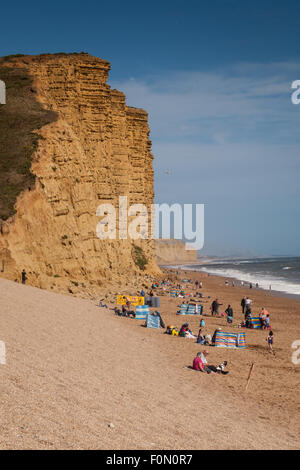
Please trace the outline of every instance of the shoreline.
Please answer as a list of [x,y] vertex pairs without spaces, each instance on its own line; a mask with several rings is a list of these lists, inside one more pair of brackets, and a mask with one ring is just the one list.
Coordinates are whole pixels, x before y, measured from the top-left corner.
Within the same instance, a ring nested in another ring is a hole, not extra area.
[[[193,269],[193,265],[208,264],[206,259],[204,263],[198,262],[177,264],[173,263],[169,265],[169,264],[160,265],[160,269],[171,269],[175,271],[185,271],[203,274],[209,277],[212,276],[218,277],[222,279],[227,279],[235,282],[235,287],[238,287],[247,289],[250,291],[262,291],[271,295],[279,297],[287,298],[300,301],[300,294],[295,294],[277,290],[275,289],[270,290],[262,287],[257,287],[256,288],[254,284],[252,289],[249,288],[249,281],[246,281],[240,278],[230,276],[219,273],[218,274],[214,273],[209,273],[206,271],[197,270]],[[244,282],[244,285],[241,285],[241,282]]]

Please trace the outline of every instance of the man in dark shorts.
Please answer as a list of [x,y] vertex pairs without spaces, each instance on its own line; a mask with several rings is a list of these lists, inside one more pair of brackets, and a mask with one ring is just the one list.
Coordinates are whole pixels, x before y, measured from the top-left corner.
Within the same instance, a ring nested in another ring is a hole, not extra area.
[[217,299],[215,299],[212,303],[211,307],[212,315],[212,316],[217,315],[219,315],[219,306],[223,305],[217,301],[219,300]]
[[241,301],[242,313],[244,314],[245,312],[246,300],[244,296]]

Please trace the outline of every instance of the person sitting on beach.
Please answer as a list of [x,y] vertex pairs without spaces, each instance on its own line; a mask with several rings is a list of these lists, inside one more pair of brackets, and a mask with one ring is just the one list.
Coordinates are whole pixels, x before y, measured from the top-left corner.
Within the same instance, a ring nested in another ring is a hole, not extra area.
[[189,328],[186,332],[185,338],[192,339],[196,339],[196,337]]
[[192,332],[189,328],[189,323],[184,323],[186,324],[183,324],[180,330],[179,335],[179,336],[188,338],[191,339],[196,337],[192,334]]
[[202,334],[202,330],[200,327],[197,338],[197,343],[200,344],[204,344],[205,340],[204,336]]
[[227,310],[226,308],[225,312],[227,315],[227,323],[232,323],[233,321],[233,310],[231,306],[232,305],[228,305]]
[[128,315],[128,314],[127,310],[126,305],[122,305],[122,316],[123,316],[127,317]]
[[202,353],[200,352],[199,351],[193,361],[193,369],[197,371],[200,371],[204,372],[204,364],[201,357]]
[[180,329],[179,334],[180,337],[185,337],[186,335],[187,330],[188,332],[188,325],[190,324],[186,323],[182,325]]
[[167,328],[167,333],[172,335],[173,336],[177,336],[179,335],[179,331],[177,327],[172,325],[168,327]]
[[263,306],[262,311],[265,315],[268,315],[269,312],[268,312],[266,308],[265,309]]
[[215,343],[216,333],[222,330],[220,329],[222,328],[217,328],[214,332],[211,342],[211,343],[214,347]]
[[122,316],[125,316],[130,318],[132,316],[134,319],[135,317],[135,313],[131,308],[131,303],[132,302],[128,301],[125,303],[127,304],[122,306]]
[[265,319],[266,321],[266,316],[264,307],[263,307],[261,312],[260,315],[261,326],[264,330],[266,326],[266,324]]
[[208,351],[204,350],[203,353],[199,352],[197,354],[193,361],[193,369],[197,371],[205,372],[209,374],[212,372],[215,373],[217,372],[217,368],[215,366],[207,364],[206,356],[208,355]]
[[219,315],[219,306],[224,305],[220,303],[219,304],[218,299],[215,299],[212,303],[211,308],[212,316],[217,315]]

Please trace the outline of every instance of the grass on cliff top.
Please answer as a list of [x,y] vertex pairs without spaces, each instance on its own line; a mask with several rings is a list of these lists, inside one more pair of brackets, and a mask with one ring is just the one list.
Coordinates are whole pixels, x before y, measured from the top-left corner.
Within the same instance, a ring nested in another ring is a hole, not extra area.
[[18,196],[24,189],[29,188],[34,184],[35,178],[30,171],[32,155],[38,146],[38,140],[42,137],[32,131],[34,131],[56,120],[56,113],[44,109],[42,105],[37,101],[35,91],[32,87],[32,79],[25,69],[15,68],[11,65],[8,67],[3,65],[3,60],[0,59],[0,80],[4,81],[6,86],[6,105],[0,104],[0,219],[6,220],[15,213],[14,205]]

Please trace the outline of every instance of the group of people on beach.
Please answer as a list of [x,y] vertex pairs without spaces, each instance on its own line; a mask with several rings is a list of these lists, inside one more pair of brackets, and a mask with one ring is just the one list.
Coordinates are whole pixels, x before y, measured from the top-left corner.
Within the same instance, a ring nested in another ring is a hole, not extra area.
[[[249,281],[248,286],[251,290],[253,288],[253,284],[254,283],[250,282]],[[239,281],[239,285],[242,287],[244,287],[245,284],[244,281]],[[235,287],[237,281],[233,280],[231,282],[232,287]],[[226,278],[225,282],[225,286],[227,287],[229,286],[229,282]],[[255,286],[258,290],[259,286],[259,285],[256,281]]]
[[[205,322],[203,316],[200,321],[200,327],[197,335],[193,333],[188,322],[183,323],[180,328],[171,325],[166,328],[166,333],[176,336],[183,337],[189,339],[196,339],[196,343],[205,346],[214,346],[217,332],[222,330],[218,327],[212,335],[204,332]],[[209,373],[219,373],[226,374],[229,372],[224,370],[228,363],[225,361],[217,366],[208,365],[206,358],[208,351],[198,352],[194,359],[193,364],[193,369],[199,371]],[[269,351],[275,354],[273,349],[274,335],[270,327],[270,315],[266,309],[262,307],[259,317],[261,321],[261,329],[270,330],[266,339]],[[220,314],[220,308],[223,304],[216,297],[211,304],[211,316],[216,317],[227,316],[227,323],[233,323],[234,313],[233,308],[230,303],[222,314]],[[241,306],[245,321],[237,326],[250,326],[250,320],[252,317],[252,300],[248,296],[244,296],[241,301]],[[122,310],[115,309],[118,315],[135,318],[135,313],[131,306],[131,303],[128,299],[122,307]],[[172,282],[164,280],[160,284],[153,282],[149,296],[153,296],[153,290],[159,288],[172,288]],[[202,289],[203,283],[196,280],[195,287]],[[147,296],[143,288],[139,294],[143,297]],[[182,287],[179,283],[177,287]],[[162,321],[160,326],[164,325]]]

